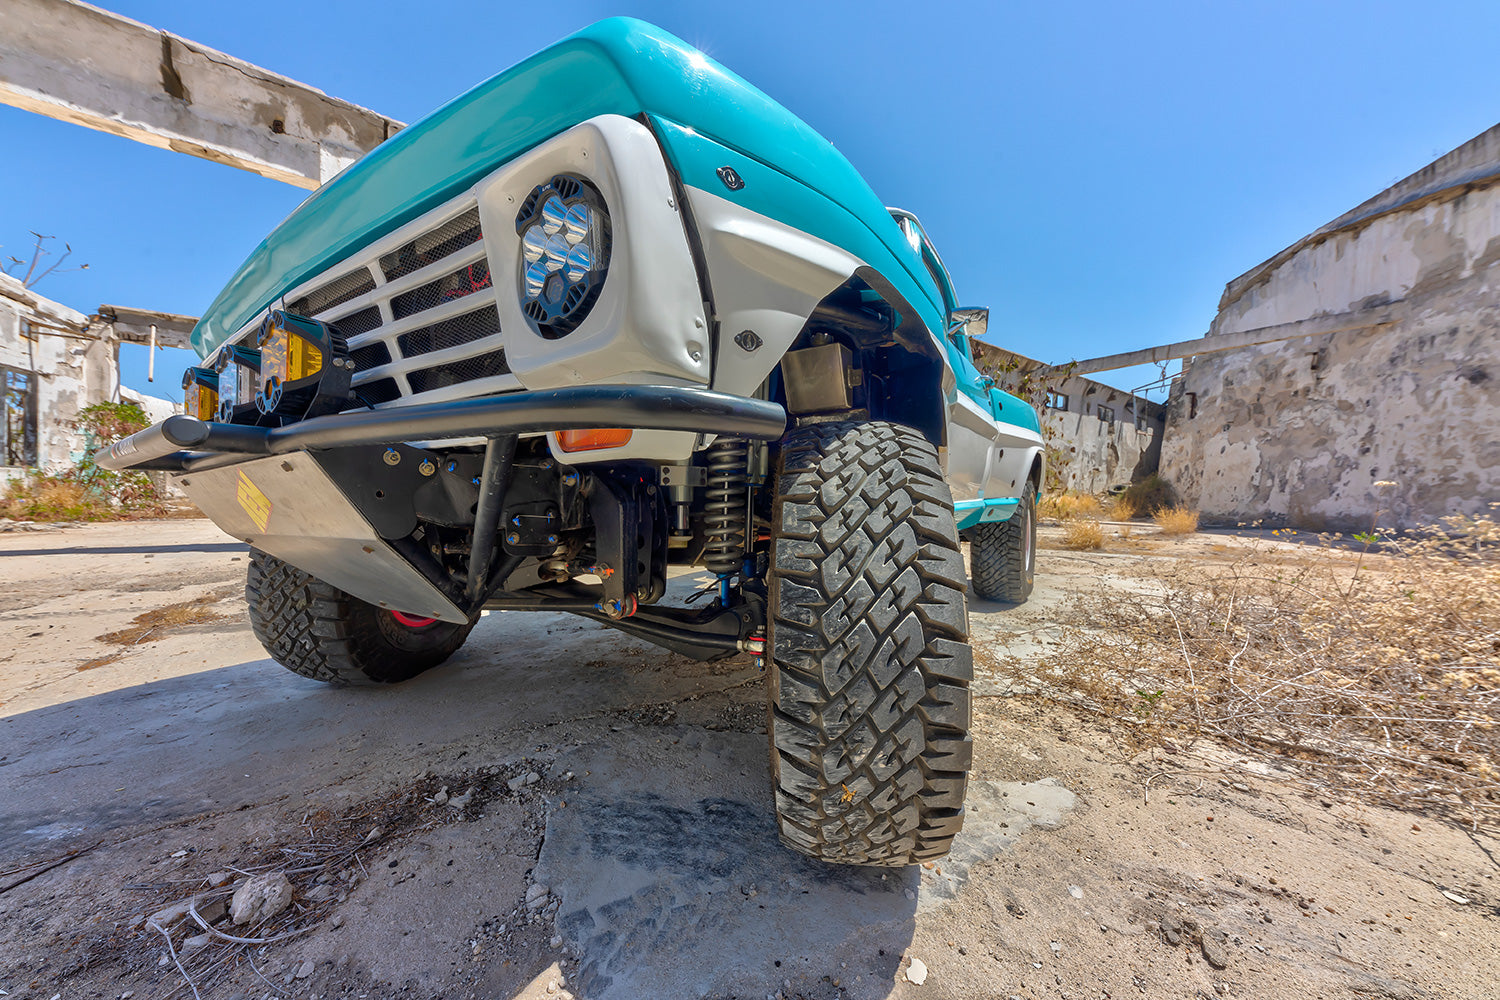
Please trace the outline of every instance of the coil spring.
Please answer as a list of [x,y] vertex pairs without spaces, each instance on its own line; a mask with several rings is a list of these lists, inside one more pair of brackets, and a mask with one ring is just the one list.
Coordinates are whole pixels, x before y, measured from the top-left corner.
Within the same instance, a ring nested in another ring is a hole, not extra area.
[[724,577],[739,571],[744,560],[748,506],[748,444],[745,440],[720,437],[707,450],[704,563],[709,570],[719,576]]

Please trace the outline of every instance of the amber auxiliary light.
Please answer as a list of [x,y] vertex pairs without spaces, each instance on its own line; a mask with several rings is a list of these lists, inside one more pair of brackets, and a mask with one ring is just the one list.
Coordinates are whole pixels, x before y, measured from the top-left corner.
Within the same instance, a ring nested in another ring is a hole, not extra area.
[[350,381],[355,364],[348,356],[346,341],[328,323],[273,309],[265,319],[256,338],[260,357],[260,379],[254,402],[261,413],[298,419],[336,412],[346,407],[352,400]]

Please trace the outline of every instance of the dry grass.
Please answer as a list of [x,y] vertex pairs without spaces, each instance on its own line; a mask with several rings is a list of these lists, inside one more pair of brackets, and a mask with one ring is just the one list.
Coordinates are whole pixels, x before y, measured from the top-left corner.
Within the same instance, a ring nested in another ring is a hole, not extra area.
[[1225,565],[1172,560],[1141,594],[1113,588],[1078,598],[1058,651],[1043,664],[1011,665],[1042,681],[1052,695],[1129,723],[1136,738],[1146,742],[1170,732],[1215,738],[1249,754],[1274,758],[1296,781],[1324,793],[1337,790],[1366,801],[1439,814],[1477,827],[1500,828],[1500,545],[1495,522],[1483,518],[1460,534],[1444,529],[1421,541],[1380,540],[1389,550],[1380,556],[1327,548],[1289,556],[1256,547]]
[[1198,529],[1199,519],[1198,512],[1182,506],[1161,507],[1153,514],[1153,519],[1164,535],[1183,535],[1195,533]]
[[1142,514],[1151,515],[1161,508],[1175,506],[1178,502],[1176,492],[1168,481],[1158,474],[1153,473],[1139,482],[1132,483],[1121,496],[1121,500],[1130,503],[1138,516]]
[[189,601],[174,603],[137,615],[128,628],[96,636],[97,641],[120,645],[133,646],[152,636],[159,638],[167,632],[194,625],[225,620],[229,617],[216,612],[213,606],[222,598],[219,594],[209,594]]
[[1122,493],[1112,497],[1107,506],[1107,515],[1111,520],[1128,521],[1141,516],[1143,512],[1136,502],[1126,494]]
[[1102,548],[1104,539],[1102,527],[1098,520],[1070,520],[1065,528],[1062,544],[1064,548],[1078,550],[1096,550]]
[[1045,495],[1038,503],[1038,514],[1043,517],[1048,517],[1063,520],[1070,520],[1080,518],[1096,518],[1102,514],[1102,506],[1097,498],[1088,494],[1067,491]]

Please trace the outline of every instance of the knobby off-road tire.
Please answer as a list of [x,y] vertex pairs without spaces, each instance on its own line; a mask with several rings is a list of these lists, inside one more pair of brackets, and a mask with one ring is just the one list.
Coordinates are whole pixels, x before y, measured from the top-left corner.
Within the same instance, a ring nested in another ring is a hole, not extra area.
[[971,759],[969,686],[973,676],[965,600],[966,578],[949,493],[935,450],[921,434],[907,427],[880,422],[819,424],[791,432],[783,448],[774,508],[769,597],[768,731],[780,839],[791,848],[826,861],[858,865],[900,866],[942,857],[962,824],[966,777]]
[[296,674],[337,686],[402,682],[445,661],[463,644],[472,626],[437,621],[418,627],[402,624],[388,611],[361,600],[266,553],[252,550],[247,576],[246,595],[253,632],[273,659]]
[[1022,603],[1031,595],[1034,585],[1036,546],[1036,491],[1034,483],[1028,482],[1016,510],[1007,521],[976,525],[971,530],[971,579],[974,591],[979,596],[988,600],[1012,603]]

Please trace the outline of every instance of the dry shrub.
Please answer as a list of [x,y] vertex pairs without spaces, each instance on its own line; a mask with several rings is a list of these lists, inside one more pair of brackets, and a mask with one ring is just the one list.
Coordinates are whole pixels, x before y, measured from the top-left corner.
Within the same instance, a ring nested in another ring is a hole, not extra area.
[[133,403],[99,403],[82,409],[77,420],[90,443],[79,465],[59,471],[32,470],[25,476],[11,481],[0,496],[0,517],[40,521],[91,521],[163,515],[168,509],[166,493],[144,472],[114,472],[100,468],[93,459],[99,449],[148,425],[144,412]]
[[1070,491],[1045,495],[1038,503],[1038,512],[1040,516],[1064,520],[1092,517],[1098,517],[1102,512],[1102,507],[1097,498],[1091,495]]
[[1175,506],[1178,502],[1177,494],[1168,481],[1155,472],[1142,480],[1131,484],[1120,497],[1131,505],[1138,514],[1154,515],[1156,511],[1165,507]]
[[1096,520],[1072,520],[1066,526],[1062,543],[1065,548],[1077,550],[1097,550],[1103,547],[1103,532],[1101,524]]
[[65,474],[32,473],[24,477],[11,480],[0,500],[0,517],[29,520],[50,521],[91,519],[97,501],[84,484],[75,477]]
[[1136,503],[1125,492],[1111,497],[1107,509],[1108,517],[1113,520],[1131,520],[1140,516],[1142,512]]
[[1391,554],[1371,556],[1327,548],[1291,555],[1256,546],[1226,567],[1173,559],[1140,594],[1113,588],[1078,598],[1055,656],[1027,669],[1060,697],[1132,723],[1137,739],[1169,730],[1211,736],[1251,754],[1273,757],[1300,783],[1322,791],[1337,789],[1367,801],[1447,816],[1478,828],[1500,826],[1500,550],[1493,520],[1458,536],[1444,529],[1421,541],[1381,539]]
[[1183,506],[1162,507],[1153,514],[1153,519],[1164,535],[1179,535],[1192,534],[1198,530],[1199,513]]

